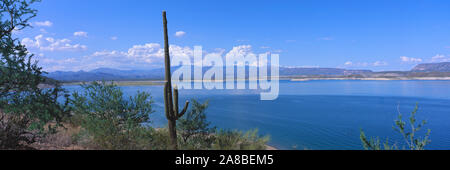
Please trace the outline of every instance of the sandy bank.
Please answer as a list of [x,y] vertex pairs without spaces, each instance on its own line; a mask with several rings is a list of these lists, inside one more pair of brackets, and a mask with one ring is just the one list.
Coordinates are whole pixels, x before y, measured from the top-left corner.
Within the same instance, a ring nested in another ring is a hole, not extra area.
[[290,81],[304,81],[323,80],[359,80],[376,81],[384,81],[403,80],[450,80],[450,77],[398,77],[394,78],[305,78],[291,79]]

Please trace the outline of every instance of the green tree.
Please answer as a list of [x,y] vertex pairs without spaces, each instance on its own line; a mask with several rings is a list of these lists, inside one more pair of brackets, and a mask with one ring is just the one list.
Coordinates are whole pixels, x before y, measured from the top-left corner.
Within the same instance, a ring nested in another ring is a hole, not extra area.
[[[427,145],[431,142],[429,138],[431,131],[429,128],[423,137],[417,137],[417,132],[421,130],[423,126],[428,122],[425,121],[417,122],[416,115],[419,109],[418,104],[411,113],[411,115],[408,120],[408,122],[404,121],[401,112],[399,111],[399,115],[397,120],[395,120],[394,130],[401,134],[405,144],[401,149],[420,150],[424,150]],[[381,146],[379,138],[373,138],[367,139],[365,133],[361,130],[360,138],[362,142],[363,146],[366,150],[397,150],[400,148],[395,144],[390,147],[388,140]],[[409,130],[408,128],[409,125]]]
[[206,114],[205,112],[208,107],[208,102],[206,102],[202,104],[200,103],[196,100],[192,100],[192,109],[189,110],[184,116],[179,119],[177,123],[178,123],[177,127],[181,132],[181,136],[184,142],[187,142],[191,137],[196,136],[206,136],[215,131],[215,127],[210,127],[210,123],[206,118]]
[[[59,104],[57,100],[61,95],[65,93],[58,83],[49,85],[48,89],[41,86],[49,80],[43,76],[42,68],[37,65],[37,61],[33,61],[33,55],[28,52],[26,47],[20,43],[18,39],[13,37],[13,32],[22,30],[30,26],[29,20],[36,16],[37,11],[30,6],[37,0],[0,0],[0,52],[1,56],[0,63],[0,149],[17,149],[24,146],[23,144],[31,144],[48,132],[54,131],[55,126],[60,126],[61,119],[69,112],[66,110],[67,102],[63,105]],[[48,124],[55,121],[56,123]]]
[[150,122],[149,116],[153,111],[151,106],[153,102],[149,93],[139,92],[134,96],[130,96],[127,100],[120,88],[113,84],[93,82],[94,83],[82,85],[84,92],[74,92],[72,96],[71,104],[74,115],[73,118],[82,126],[83,130],[82,135],[85,135],[92,140],[91,147],[98,149],[152,149],[149,145],[151,141],[151,128],[143,125]]
[[210,127],[211,123],[207,119],[206,114],[206,110],[208,107],[208,102],[201,103],[196,100],[192,100],[192,106],[190,110],[182,117],[177,121],[177,126],[180,133],[179,135],[182,139],[179,143],[181,149],[188,149],[192,150],[207,149],[211,148],[211,145],[214,140],[214,134],[216,130],[216,127]]

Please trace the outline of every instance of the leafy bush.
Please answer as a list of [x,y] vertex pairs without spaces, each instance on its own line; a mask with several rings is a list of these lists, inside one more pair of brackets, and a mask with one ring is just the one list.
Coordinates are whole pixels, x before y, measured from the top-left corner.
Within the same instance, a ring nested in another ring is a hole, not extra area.
[[[409,122],[404,121],[402,115],[399,110],[399,115],[397,120],[395,120],[395,125],[393,129],[399,132],[404,140],[404,145],[401,149],[420,150],[424,150],[426,145],[430,144],[429,136],[432,130],[428,129],[428,130],[424,137],[417,137],[416,134],[426,123],[426,121],[421,121],[423,122],[418,123],[415,116],[419,108],[417,104],[409,118]],[[397,150],[400,148],[395,144],[391,146],[388,142],[388,139],[381,147],[381,143],[378,137],[374,138],[367,139],[365,133],[361,130],[360,136],[363,146],[367,150]],[[406,129],[408,124],[411,128],[410,130]]]
[[208,107],[208,102],[201,104],[196,100],[192,100],[191,108],[183,117],[179,119],[177,123],[178,131],[180,132],[178,136],[180,136],[182,140],[178,140],[179,145],[181,149],[197,150],[206,149],[210,148],[214,137],[212,134],[216,131],[216,127],[210,127],[211,123],[207,121],[206,116],[206,110]]
[[74,113],[73,118],[77,121],[72,121],[80,124],[83,129],[78,139],[90,139],[88,143],[89,147],[95,149],[150,149],[148,145],[152,138],[151,136],[153,129],[142,124],[146,123],[150,123],[149,114],[153,112],[151,105],[153,103],[149,93],[141,92],[127,100],[123,97],[123,93],[120,88],[113,84],[93,82],[92,84],[86,84],[82,85],[84,90],[82,94],[77,92],[73,93],[73,99],[71,103]]
[[[0,149],[19,149],[25,147],[34,142],[46,134],[54,132],[56,127],[61,126],[60,122],[65,115],[69,113],[67,109],[67,102],[62,106],[57,100],[65,91],[61,88],[59,84],[47,84],[45,89],[42,85],[49,82],[43,75],[42,68],[37,66],[37,61],[33,63],[32,56],[28,52],[25,46],[20,43],[20,41],[12,37],[13,30],[21,30],[29,26],[28,21],[35,16],[37,11],[30,7],[36,0],[0,0],[0,53],[1,57],[0,62]],[[49,122],[57,122],[52,124]]]
[[203,140],[207,138],[211,133],[215,132],[216,127],[210,127],[211,123],[206,120],[206,116],[205,112],[208,107],[208,102],[206,102],[202,104],[200,103],[196,100],[192,100],[192,106],[191,104],[192,109],[189,110],[183,117],[178,120],[178,124],[177,126],[179,129],[181,137],[183,140],[183,142],[188,142],[188,140],[195,138],[200,138]]
[[266,149],[266,144],[269,140],[269,137],[262,137],[258,136],[258,131],[254,130],[243,133],[238,131],[222,130],[217,131],[216,127],[210,127],[211,123],[207,121],[206,116],[206,110],[208,107],[208,101],[202,104],[195,100],[192,100],[192,105],[190,110],[180,119],[179,119],[177,127],[180,132],[179,137],[183,140],[179,140],[179,145],[181,149],[198,150],[208,150],[212,149],[217,150],[262,150]]

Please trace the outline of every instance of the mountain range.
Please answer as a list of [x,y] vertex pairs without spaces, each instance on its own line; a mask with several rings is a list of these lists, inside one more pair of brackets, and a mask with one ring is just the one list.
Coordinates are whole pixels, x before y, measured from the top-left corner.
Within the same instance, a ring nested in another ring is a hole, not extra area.
[[[392,71],[376,72],[369,70],[356,70],[337,68],[314,68],[292,67],[280,67],[280,77],[292,78],[307,77],[352,77],[366,78],[375,77],[384,77],[388,78],[397,77],[450,77],[450,62],[445,62],[443,63],[437,63],[419,64],[410,71]],[[96,81],[104,80],[108,81],[112,80],[117,81],[148,80],[160,80],[164,79],[164,68],[145,70],[123,70],[108,68],[100,68],[90,71],[80,71],[76,72],[70,71],[61,71],[51,72],[46,75],[49,78],[64,82]],[[203,67],[203,73],[211,68],[209,67]],[[172,71],[176,69],[180,67],[173,67]],[[248,67],[246,72],[248,75]],[[225,68],[224,69],[224,75],[225,73]]]
[[412,71],[419,72],[450,72],[450,62],[445,62],[441,63],[434,63],[420,64],[413,68]]

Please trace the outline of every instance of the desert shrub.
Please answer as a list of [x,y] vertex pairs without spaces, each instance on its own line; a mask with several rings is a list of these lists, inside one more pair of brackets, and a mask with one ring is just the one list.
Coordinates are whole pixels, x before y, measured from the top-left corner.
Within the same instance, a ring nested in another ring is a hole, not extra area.
[[72,126],[69,124],[64,124],[64,126],[63,127],[59,127],[56,129],[56,133],[49,134],[37,142],[34,143],[30,145],[33,149],[44,150],[64,150],[68,149],[70,150],[79,149],[83,149],[81,146],[77,145],[74,139],[74,136],[79,133],[80,129],[80,127],[76,127]]
[[219,150],[264,150],[269,139],[269,137],[262,137],[258,135],[258,131],[254,130],[246,132],[227,130],[220,130],[218,131],[216,127],[211,127],[211,123],[207,121],[206,110],[208,107],[208,101],[202,104],[196,100],[192,100],[191,108],[183,117],[179,119],[177,125],[179,133],[178,137],[182,139],[178,143],[180,149],[189,150],[212,150],[210,149]]
[[84,89],[82,93],[73,92],[71,103],[73,114],[72,118],[76,119],[76,121],[72,121],[80,124],[82,128],[82,132],[76,138],[81,141],[91,141],[89,142],[83,142],[93,149],[151,149],[149,145],[152,140],[152,134],[154,130],[150,127],[144,126],[143,123],[150,123],[149,114],[153,112],[151,105],[153,102],[149,93],[139,92],[134,96],[127,99],[123,96],[123,93],[120,88],[113,84],[93,82],[94,83],[81,85]]
[[209,148],[212,142],[213,138],[211,134],[215,132],[216,128],[214,127],[210,127],[210,122],[206,118],[206,110],[208,107],[208,102],[201,104],[196,100],[192,100],[191,108],[183,117],[178,120],[177,124],[179,135],[182,139],[179,143],[180,143],[181,149],[188,149],[192,150],[197,149],[202,149]]
[[[60,123],[65,114],[68,114],[67,103],[63,104],[58,103],[57,99],[62,96],[65,92],[58,83],[43,85],[49,82],[49,79],[43,76],[42,68],[37,65],[37,61],[33,61],[33,55],[28,53],[27,49],[18,39],[14,38],[12,32],[15,30],[21,30],[29,26],[28,21],[36,15],[37,11],[30,7],[36,0],[0,0],[0,53],[1,57],[0,62],[0,149],[19,149],[25,147],[41,138],[47,134],[54,132],[56,127],[61,126]],[[48,124],[55,121],[56,123]]]
[[152,145],[152,149],[157,150],[167,150],[171,149],[169,143],[170,145],[170,137],[168,128],[160,128],[158,129],[154,129],[156,130],[152,131],[152,139],[151,143]]
[[220,130],[215,135],[215,140],[214,140],[212,145],[212,149],[217,150],[265,150],[266,148],[266,143],[271,139],[268,136],[262,137],[258,135],[258,130],[251,130],[244,133],[244,132],[240,131]]
[[[405,120],[404,122],[402,114],[398,110],[399,114],[397,120],[395,120],[394,130],[398,132],[404,140],[404,145],[400,147],[396,144],[390,145],[387,139],[385,143],[381,144],[379,137],[373,138],[368,139],[363,131],[361,130],[360,138],[362,142],[363,146],[366,150],[397,150],[402,149],[407,150],[405,149],[414,150],[424,150],[426,146],[430,143],[429,136],[431,131],[429,128],[423,137],[418,137],[417,132],[421,130],[427,121],[417,122],[416,115],[419,109],[417,104],[410,116],[407,123]],[[406,128],[410,126],[410,129]]]

